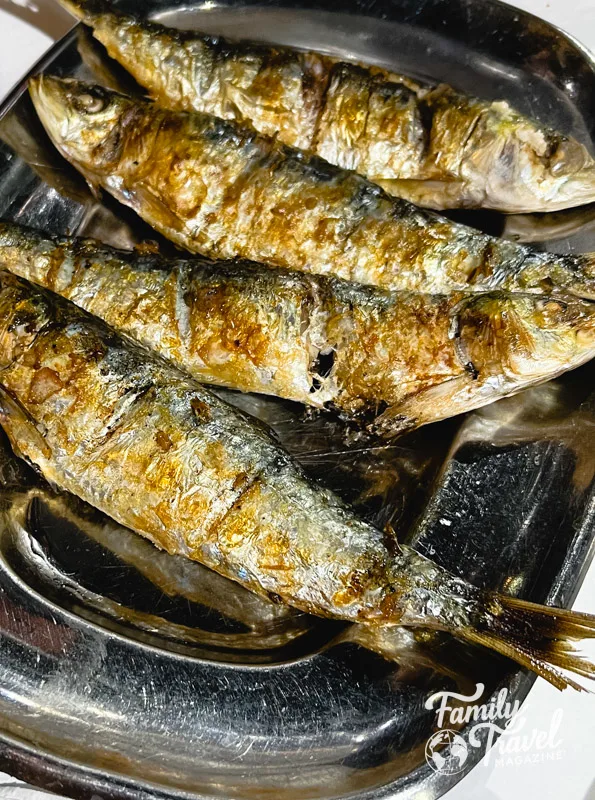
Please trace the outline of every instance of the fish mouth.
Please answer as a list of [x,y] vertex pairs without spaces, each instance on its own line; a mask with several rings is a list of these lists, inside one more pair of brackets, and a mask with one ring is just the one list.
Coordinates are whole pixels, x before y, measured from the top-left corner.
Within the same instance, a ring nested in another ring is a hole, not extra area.
[[595,198],[595,160],[585,145],[574,139],[564,138],[558,144],[553,153],[548,156],[546,180],[544,186],[544,204],[547,210],[553,211],[582,205],[592,202]]
[[89,20],[94,14],[99,13],[106,10],[104,4],[98,0],[59,0],[61,6],[63,7],[77,19],[83,21]]
[[522,146],[511,147],[513,154],[511,165],[504,164],[503,151],[498,155],[499,161],[495,162],[487,158],[479,163],[486,176],[486,196],[482,201],[483,206],[506,213],[545,213],[577,208],[595,201],[595,160],[585,145],[575,140],[567,139],[558,145],[551,157],[531,150],[527,152]]
[[584,205],[591,203],[595,200],[595,164],[592,164],[569,176],[560,187],[554,197],[544,203],[543,211],[552,211],[561,210]]
[[556,180],[556,185],[543,193],[538,192],[532,187],[527,187],[520,184],[516,187],[497,188],[491,187],[482,203],[482,207],[508,214],[546,213],[564,211],[575,208],[579,208],[595,202],[595,164],[592,164],[567,177]]
[[67,82],[52,76],[42,75],[36,75],[29,80],[29,92],[36,111],[39,118],[50,137],[55,142],[67,139],[70,127],[69,120],[69,110],[71,103],[67,91]]

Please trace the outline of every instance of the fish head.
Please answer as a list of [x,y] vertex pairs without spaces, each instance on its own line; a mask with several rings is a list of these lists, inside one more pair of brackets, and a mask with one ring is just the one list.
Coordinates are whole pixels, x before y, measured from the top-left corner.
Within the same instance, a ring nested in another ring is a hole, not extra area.
[[119,124],[129,105],[128,98],[98,86],[70,79],[65,79],[44,75],[37,75],[29,81],[29,91],[38,116],[51,139],[62,154],[84,172],[99,168],[104,170],[117,160],[119,151]]
[[577,141],[554,133],[550,140],[550,146],[547,154],[542,160],[542,175],[541,180],[548,186],[547,193],[550,199],[547,210],[552,210],[577,206],[593,202],[595,198],[595,162],[585,146]]
[[498,375],[508,384],[517,386],[552,378],[595,357],[595,303],[571,296],[493,292],[466,299],[457,313],[452,329],[457,340],[458,355],[469,372],[486,379]]
[[474,185],[485,185],[481,205],[508,212],[549,212],[579,206],[595,201],[595,161],[585,146],[577,140],[541,126],[517,113],[505,101],[491,104],[483,124],[478,127],[462,167],[464,177]]

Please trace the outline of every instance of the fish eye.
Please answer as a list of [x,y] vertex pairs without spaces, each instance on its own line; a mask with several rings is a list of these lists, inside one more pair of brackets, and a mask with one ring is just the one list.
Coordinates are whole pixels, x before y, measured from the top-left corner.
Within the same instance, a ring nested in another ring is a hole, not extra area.
[[564,313],[568,308],[568,304],[558,299],[550,298],[538,301],[537,306],[538,310],[551,314],[555,314]]
[[581,148],[566,138],[562,137],[549,158],[549,166],[551,174],[557,177],[565,175],[571,176],[585,167],[585,155]]
[[567,164],[564,157],[564,152],[563,148],[559,148],[554,155],[550,160],[550,169],[552,174],[556,176],[562,175],[568,168]]
[[107,100],[103,97],[97,94],[84,93],[77,96],[76,103],[82,112],[83,111],[89,113],[97,113],[103,110],[107,104]]
[[564,325],[570,323],[573,317],[573,313],[569,304],[558,298],[544,298],[535,304],[535,308],[540,316],[540,324],[546,327]]

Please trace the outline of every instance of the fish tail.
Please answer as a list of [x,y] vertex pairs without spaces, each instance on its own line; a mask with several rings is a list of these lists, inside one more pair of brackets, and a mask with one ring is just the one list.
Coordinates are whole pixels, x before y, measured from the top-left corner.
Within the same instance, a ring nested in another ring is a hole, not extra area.
[[446,572],[419,555],[412,556],[410,550],[407,556],[410,567],[415,565],[415,577],[412,587],[400,601],[404,610],[399,620],[401,624],[415,624],[446,631],[465,642],[482,645],[513,660],[536,673],[559,689],[571,687],[579,691],[590,691],[566,672],[595,681],[595,665],[574,647],[577,642],[595,638],[595,615],[588,614],[534,603],[498,593],[478,589]]
[[571,687],[579,691],[586,691],[585,687],[568,676],[564,671],[595,681],[595,665],[587,660],[574,646],[575,642],[595,637],[595,616],[537,604],[494,593],[486,595],[479,615],[472,617],[472,624],[453,631],[456,636],[470,643],[483,645],[513,660],[541,676],[559,689]]

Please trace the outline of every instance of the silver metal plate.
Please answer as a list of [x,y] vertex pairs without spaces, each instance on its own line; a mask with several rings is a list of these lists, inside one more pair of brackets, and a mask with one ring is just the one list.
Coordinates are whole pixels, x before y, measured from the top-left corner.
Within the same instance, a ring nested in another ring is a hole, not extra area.
[[[489,695],[506,685],[513,699],[525,697],[534,679],[506,661],[446,638],[427,638],[397,630],[388,643],[368,642],[359,628],[322,621],[260,600],[197,565],[166,555],[73,498],[55,492],[13,456],[3,440],[0,453],[0,769],[77,798],[295,798],[437,798],[462,776],[433,773],[424,760],[424,745],[434,729],[435,715],[423,703],[436,690],[486,683]],[[418,431],[389,446],[378,442],[346,441],[344,428],[331,417],[305,418],[300,406],[223,391],[227,398],[269,423],[309,472],[353,503],[360,513],[381,526],[390,522],[400,536],[468,580],[535,600],[570,605],[592,555],[595,506],[595,370],[589,365],[571,375],[476,413]],[[170,24],[315,49],[386,66],[431,80],[446,80],[471,93],[506,98],[523,110],[593,146],[595,134],[595,65],[579,47],[544,22],[492,0],[343,0],[340,13],[332,0],[284,0],[193,4],[130,1],[120,6],[153,14]],[[53,231],[88,234],[124,247],[156,235],[131,213],[108,200],[101,204],[52,148],[35,117],[22,83],[5,105],[0,118],[0,216]],[[135,88],[81,27],[61,41],[35,68]],[[540,217],[541,230],[564,230],[564,238],[541,245],[561,250],[595,250],[592,208],[574,212],[571,238],[564,217]],[[511,223],[497,214],[461,215],[489,231],[509,231]],[[472,748],[465,772],[480,759],[482,748]]]

